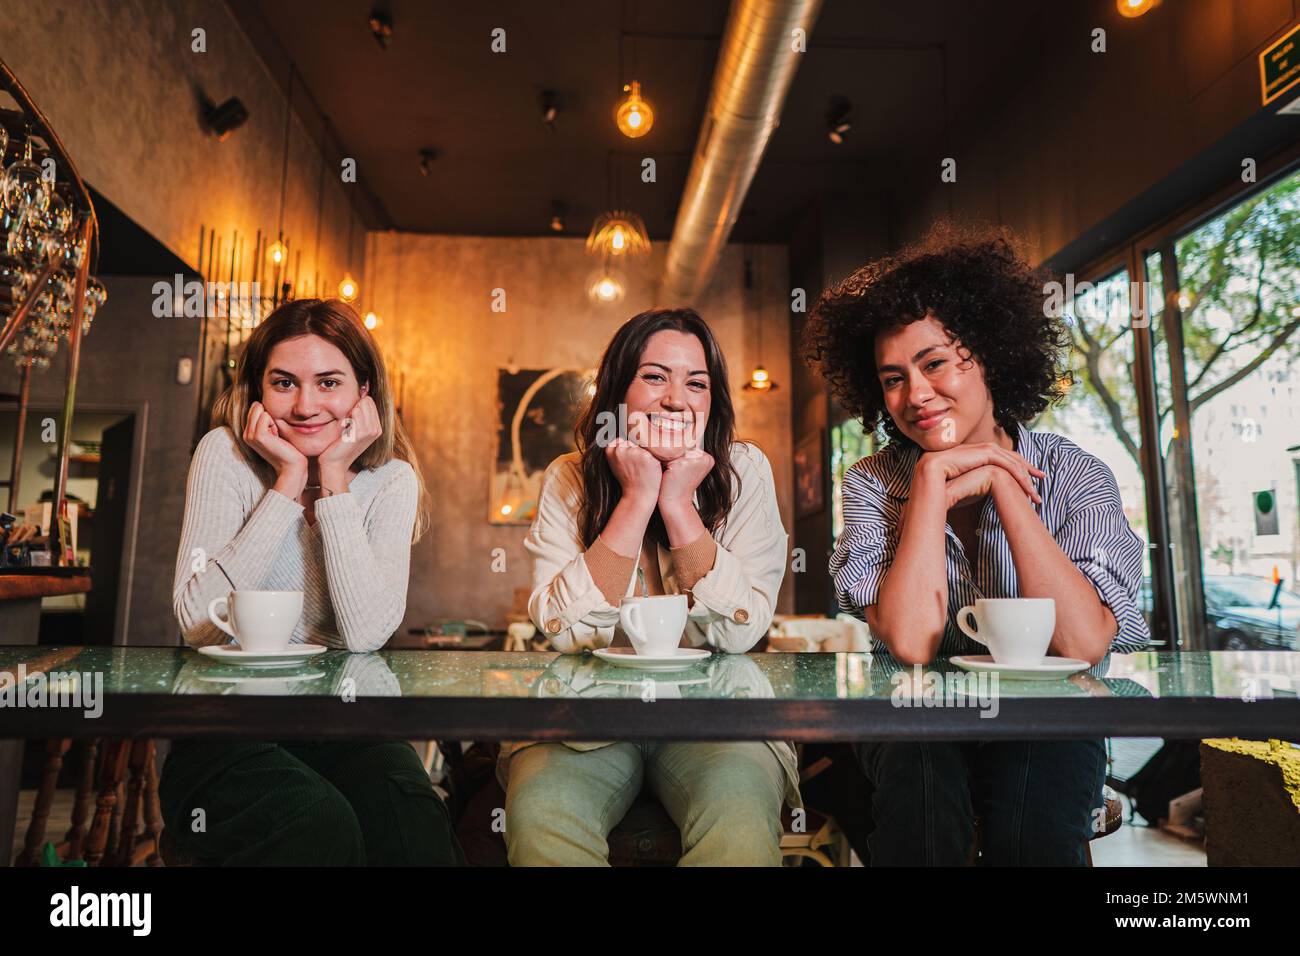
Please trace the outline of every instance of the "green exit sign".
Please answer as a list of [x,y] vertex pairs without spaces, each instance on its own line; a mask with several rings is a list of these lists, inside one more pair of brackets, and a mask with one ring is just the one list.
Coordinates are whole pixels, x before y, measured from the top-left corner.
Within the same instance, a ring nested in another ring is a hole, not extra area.
[[1260,55],[1260,70],[1263,102],[1265,106],[1286,92],[1300,84],[1300,25],[1297,25],[1281,38],[1263,51]]

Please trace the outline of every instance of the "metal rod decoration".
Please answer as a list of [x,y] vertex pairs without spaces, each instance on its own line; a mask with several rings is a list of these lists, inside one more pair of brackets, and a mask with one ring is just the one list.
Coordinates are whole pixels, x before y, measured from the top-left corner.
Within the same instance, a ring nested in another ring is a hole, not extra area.
[[[69,347],[66,386],[64,400],[62,426],[59,432],[59,460],[55,483],[50,525],[52,550],[51,560],[60,566],[76,566],[76,551],[71,551],[72,541],[63,539],[68,530],[62,519],[65,506],[65,496],[75,399],[85,307],[85,295],[89,272],[89,254],[83,257],[77,271],[73,301],[73,319],[69,334]],[[91,224],[88,220],[84,228],[83,238],[89,248]]]
[[11,466],[8,505],[6,510],[10,513],[16,514],[18,500],[27,412],[28,408],[31,365],[30,361],[24,365],[22,370],[15,438],[15,446]]

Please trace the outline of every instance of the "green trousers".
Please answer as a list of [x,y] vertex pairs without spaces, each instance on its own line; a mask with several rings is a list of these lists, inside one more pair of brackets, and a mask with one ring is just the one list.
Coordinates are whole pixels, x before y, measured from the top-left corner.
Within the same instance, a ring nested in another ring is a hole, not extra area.
[[423,865],[459,865],[464,862],[447,809],[433,787],[414,748],[407,742],[280,743],[182,740],[174,742],[163,769],[158,789],[164,823],[181,850],[201,863],[236,866]]
[[645,784],[659,801],[681,832],[683,852],[679,866],[781,866],[781,813],[786,781],[783,767],[768,744],[760,742],[622,742],[588,750],[576,750],[558,742],[537,743],[515,752],[509,758],[505,823],[510,866],[608,866],[608,834],[621,820]]

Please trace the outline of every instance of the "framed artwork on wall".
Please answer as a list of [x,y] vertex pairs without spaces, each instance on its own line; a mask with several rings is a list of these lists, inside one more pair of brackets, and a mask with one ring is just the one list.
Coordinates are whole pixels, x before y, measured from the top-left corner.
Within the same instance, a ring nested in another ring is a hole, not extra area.
[[824,464],[823,459],[824,441],[822,431],[817,431],[806,436],[796,444],[793,457],[795,488],[795,518],[801,518],[818,513],[824,508]]
[[573,430],[586,399],[590,370],[572,368],[497,370],[497,417],[496,440],[490,475],[488,523],[502,525],[529,525],[535,516],[542,478],[546,469],[556,457],[575,450]]

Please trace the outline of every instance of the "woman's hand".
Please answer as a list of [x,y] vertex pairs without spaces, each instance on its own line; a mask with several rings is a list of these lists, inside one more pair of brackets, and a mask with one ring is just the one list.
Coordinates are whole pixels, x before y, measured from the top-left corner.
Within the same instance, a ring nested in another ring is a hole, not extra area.
[[248,411],[243,436],[243,441],[275,469],[277,479],[274,486],[275,490],[295,500],[301,495],[307,479],[308,462],[298,449],[281,436],[277,424],[260,402],[253,402]]
[[605,449],[608,462],[622,489],[624,498],[642,504],[652,504],[658,500],[664,472],[663,465],[649,451],[632,441],[616,437]]
[[[1045,472],[1037,468],[1016,452],[990,442],[956,446],[942,451],[928,452],[922,455],[917,466],[918,471],[924,470],[941,479],[947,484],[968,473],[988,467],[995,467],[1008,473],[1034,502],[1041,503],[1041,499],[1033,483],[1033,477],[1045,477]],[[976,479],[976,484],[987,484],[986,478]],[[988,486],[982,494],[987,494],[992,486]],[[961,489],[971,487],[968,481]]]
[[659,488],[658,499],[661,512],[684,506],[691,505],[694,494],[698,486],[714,467],[715,462],[712,456],[698,448],[692,448],[664,466],[662,480]]
[[946,498],[946,508],[950,510],[971,504],[993,493],[998,480],[1010,480],[1008,473],[996,465],[986,465],[963,473],[948,481],[945,486]]
[[341,435],[318,456],[321,486],[337,494],[347,490],[350,469],[353,463],[383,433],[376,402],[367,394],[361,398],[343,421]]

